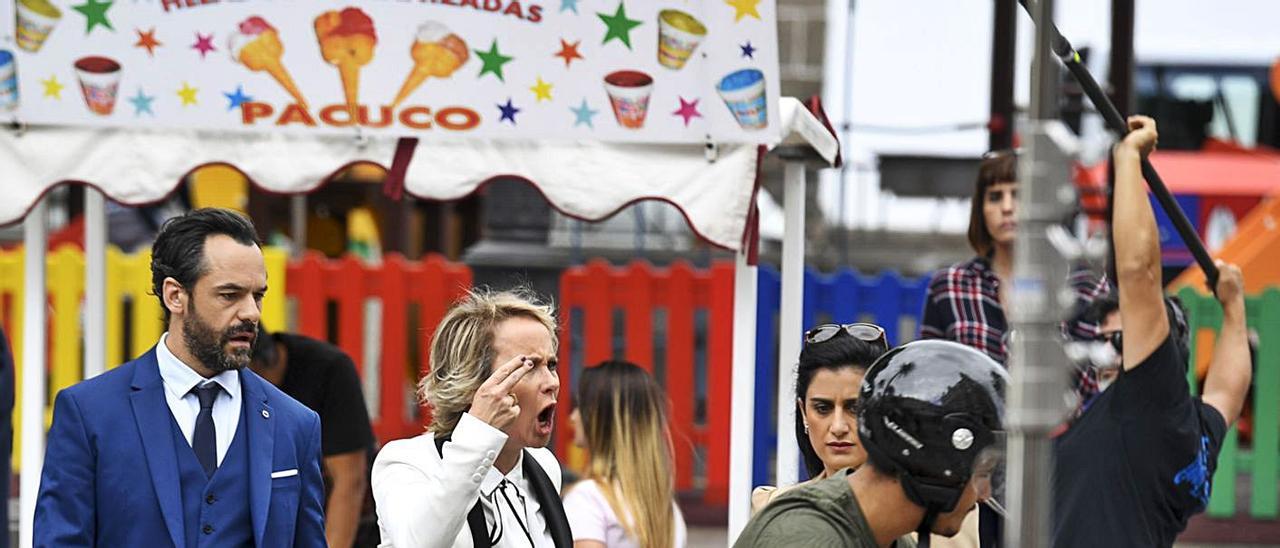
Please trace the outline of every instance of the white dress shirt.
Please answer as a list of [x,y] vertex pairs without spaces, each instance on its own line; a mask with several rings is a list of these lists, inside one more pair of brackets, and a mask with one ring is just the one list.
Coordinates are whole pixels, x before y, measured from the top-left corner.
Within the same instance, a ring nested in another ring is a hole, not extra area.
[[[376,504],[383,548],[473,548],[467,516],[478,499],[482,504],[487,528],[496,536],[500,530],[501,536],[493,546],[499,548],[547,548],[554,546],[547,523],[523,473],[523,456],[507,475],[499,473],[492,463],[506,442],[506,434],[468,414],[464,414],[444,448],[444,457],[439,456],[432,433],[390,442],[380,451],[373,466],[371,486]],[[550,479],[558,493],[560,489],[560,466],[548,449],[527,449]]]
[[242,401],[240,380],[237,370],[223,371],[210,379],[204,378],[176,357],[166,345],[167,331],[161,338],[156,350],[159,372],[163,382],[166,400],[172,415],[189,445],[193,439],[195,424],[200,410],[199,399],[192,389],[207,382],[216,382],[222,389],[215,400],[212,413],[215,428],[217,463],[221,464],[234,437],[240,416]]

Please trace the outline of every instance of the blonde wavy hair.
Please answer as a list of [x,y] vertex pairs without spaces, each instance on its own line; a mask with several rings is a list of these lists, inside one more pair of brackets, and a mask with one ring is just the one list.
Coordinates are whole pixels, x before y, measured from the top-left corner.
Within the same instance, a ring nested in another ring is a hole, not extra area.
[[471,290],[449,310],[434,332],[429,353],[429,372],[419,381],[417,389],[419,401],[433,410],[433,420],[429,428],[434,434],[448,434],[453,431],[462,415],[470,406],[477,390],[491,374],[497,357],[493,347],[496,326],[505,320],[515,317],[525,317],[539,322],[547,328],[558,352],[557,324],[553,308],[545,303],[528,288],[521,287],[512,290],[494,291],[486,288]]
[[589,457],[585,481],[595,481],[630,538],[643,548],[670,548],[675,542],[675,516],[672,443],[667,416],[667,399],[662,389],[652,376],[635,364],[618,361],[607,361],[597,366],[584,369],[580,377],[576,400],[581,416]]

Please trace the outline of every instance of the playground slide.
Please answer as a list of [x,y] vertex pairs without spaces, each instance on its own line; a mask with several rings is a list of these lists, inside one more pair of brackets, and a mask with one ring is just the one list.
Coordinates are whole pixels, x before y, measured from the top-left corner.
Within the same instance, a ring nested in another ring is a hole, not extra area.
[[[1280,284],[1280,197],[1266,198],[1239,222],[1236,234],[1213,256],[1241,267],[1245,280],[1245,290],[1247,294],[1255,294],[1270,286]],[[1193,265],[1173,280],[1168,289],[1173,292],[1183,287],[1189,286],[1203,293],[1208,293],[1203,270]]]

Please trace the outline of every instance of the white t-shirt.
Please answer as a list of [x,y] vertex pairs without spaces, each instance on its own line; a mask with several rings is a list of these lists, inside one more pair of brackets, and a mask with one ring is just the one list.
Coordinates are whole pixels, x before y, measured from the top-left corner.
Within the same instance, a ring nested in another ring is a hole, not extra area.
[[[575,541],[590,540],[602,542],[609,548],[639,548],[636,540],[627,536],[625,529],[599,488],[599,484],[591,480],[583,480],[574,485],[563,498],[563,504]],[[675,548],[684,548],[687,543],[687,533],[683,517],[678,507],[673,503],[675,527]]]

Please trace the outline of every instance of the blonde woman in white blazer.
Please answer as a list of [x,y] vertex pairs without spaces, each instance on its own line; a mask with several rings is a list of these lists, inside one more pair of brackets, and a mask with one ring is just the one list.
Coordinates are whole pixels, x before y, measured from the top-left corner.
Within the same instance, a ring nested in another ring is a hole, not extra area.
[[472,292],[450,310],[434,333],[430,353],[430,371],[419,384],[419,397],[435,414],[430,431],[414,438],[390,442],[380,451],[372,470],[372,489],[376,502],[383,547],[410,548],[482,547],[507,548],[569,548],[573,541],[560,499],[560,466],[546,446],[550,440],[558,392],[556,323],[551,309],[522,291]]

